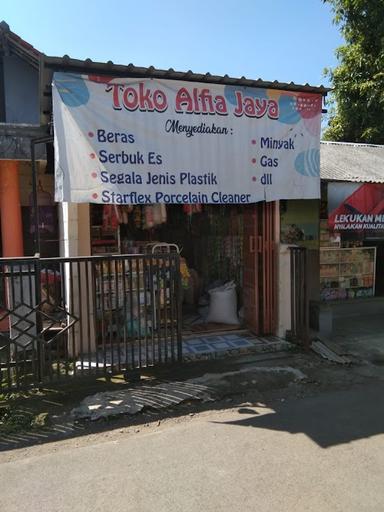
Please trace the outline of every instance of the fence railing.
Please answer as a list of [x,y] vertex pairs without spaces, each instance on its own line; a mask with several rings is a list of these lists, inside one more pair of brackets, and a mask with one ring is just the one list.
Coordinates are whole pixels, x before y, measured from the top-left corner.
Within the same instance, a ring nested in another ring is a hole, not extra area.
[[154,254],[41,259],[32,258],[18,259],[0,259],[0,388],[8,389],[38,385],[46,381],[72,376],[93,373],[111,374],[181,360],[181,298],[179,260],[178,254]]

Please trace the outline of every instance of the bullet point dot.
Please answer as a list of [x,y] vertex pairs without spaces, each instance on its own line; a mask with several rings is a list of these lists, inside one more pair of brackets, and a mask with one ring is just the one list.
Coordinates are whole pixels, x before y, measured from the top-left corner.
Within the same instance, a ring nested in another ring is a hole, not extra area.
[[90,137],[94,137],[94,133],[91,131],[89,132],[88,133],[89,138]]
[[97,178],[97,173],[96,172],[92,172],[91,176],[94,178]]
[[254,146],[256,144],[256,140],[254,139],[251,141]]
[[252,179],[252,181],[255,181],[253,182],[257,181],[257,177],[255,176],[253,176]]
[[95,199],[99,198],[98,197],[98,194],[96,193],[95,193],[91,196]]
[[256,158],[252,158],[252,163],[255,164],[256,162]]
[[95,159],[96,155],[93,153],[91,153],[90,156],[91,159]]

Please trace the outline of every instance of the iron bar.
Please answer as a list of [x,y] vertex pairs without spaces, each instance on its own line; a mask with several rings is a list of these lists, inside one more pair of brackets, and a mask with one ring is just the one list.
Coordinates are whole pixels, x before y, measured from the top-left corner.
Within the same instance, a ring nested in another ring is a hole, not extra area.
[[124,372],[148,366],[180,361],[182,356],[181,331],[181,279],[178,254],[142,254],[138,255],[49,258],[1,258],[0,263],[0,278],[7,288],[8,299],[3,308],[3,318],[11,318],[12,334],[0,332],[0,339],[5,348],[1,351],[0,370],[1,391],[38,385],[78,374]]

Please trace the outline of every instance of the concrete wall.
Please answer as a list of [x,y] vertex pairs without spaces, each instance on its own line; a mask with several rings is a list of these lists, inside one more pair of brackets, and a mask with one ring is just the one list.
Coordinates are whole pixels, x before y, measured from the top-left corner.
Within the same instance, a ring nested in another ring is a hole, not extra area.
[[290,268],[290,253],[289,249],[290,245],[286,244],[279,244],[277,257],[278,271],[278,277],[277,306],[278,312],[277,319],[278,317],[277,326],[277,335],[284,338],[287,331],[291,329],[291,291]]
[[89,204],[59,203],[59,219],[60,241],[60,256],[66,257],[75,256],[87,256],[91,255],[90,236]]
[[276,251],[276,256],[277,274],[276,272],[277,288],[276,292],[277,298],[277,311],[276,334],[278,336],[284,338],[287,330],[291,329],[291,321],[290,274],[290,255],[287,244],[282,244],[280,239],[281,229],[280,202],[276,201],[275,229]]
[[[317,200],[299,200],[286,202],[291,207],[288,218],[286,210],[283,214],[285,217],[285,223],[298,225],[306,233],[310,227],[310,231],[314,238],[310,240],[305,239],[297,242],[298,246],[306,247],[307,251],[307,271],[306,280],[308,299],[310,301],[318,301],[320,294],[319,239],[319,234],[320,202]],[[291,330],[291,293],[290,270],[290,254],[289,247],[297,244],[279,243],[278,248],[278,313],[277,332],[278,336],[285,337],[287,331]],[[308,209],[308,215],[305,214]]]
[[[79,352],[81,346],[86,347],[90,346],[92,351],[96,349],[95,322],[95,313],[93,309],[93,295],[94,291],[90,285],[93,281],[91,273],[91,267],[84,262],[78,265],[73,263],[71,273],[69,264],[66,264],[65,280],[66,296],[66,306],[68,311],[80,319],[68,332],[68,347],[71,355],[76,356]],[[60,255],[64,257],[90,256],[90,233],[89,204],[59,203]],[[89,336],[88,333],[88,316],[89,320]],[[72,286],[69,282],[72,277]]]
[[[20,187],[20,198],[22,206],[31,206],[30,196],[32,192],[32,169],[31,162],[21,161],[19,165]],[[38,177],[38,181],[40,182],[43,189],[51,194],[52,200],[54,200],[54,176],[51,174],[45,174],[46,162],[38,162],[37,165]]]
[[89,204],[79,204],[78,207],[78,252],[79,256],[89,256],[91,253],[90,223],[90,208]]

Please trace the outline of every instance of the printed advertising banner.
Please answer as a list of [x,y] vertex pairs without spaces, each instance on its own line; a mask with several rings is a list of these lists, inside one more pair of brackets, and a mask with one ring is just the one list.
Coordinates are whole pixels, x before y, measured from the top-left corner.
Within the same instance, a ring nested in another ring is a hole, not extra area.
[[243,204],[282,199],[320,198],[319,154],[322,95],[169,80],[112,78],[101,76],[55,73],[53,83],[53,103],[56,163],[55,171],[56,201],[114,204],[189,203]]
[[369,232],[373,235],[383,235],[384,229],[384,184],[362,183],[341,183],[328,183],[328,225],[331,230],[341,233],[365,233]]

